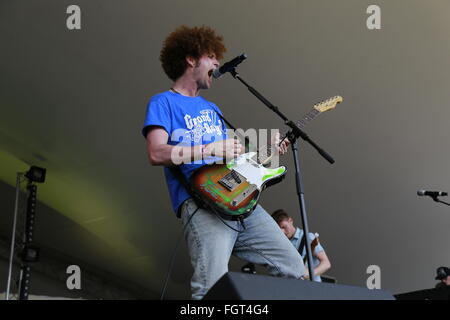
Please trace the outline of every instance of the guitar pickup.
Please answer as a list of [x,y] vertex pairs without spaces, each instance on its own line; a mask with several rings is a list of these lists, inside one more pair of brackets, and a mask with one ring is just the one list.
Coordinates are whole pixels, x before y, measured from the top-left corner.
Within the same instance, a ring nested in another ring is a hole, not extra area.
[[231,173],[231,174],[235,181],[239,184],[242,182],[240,178],[239,177],[238,173],[236,171],[232,170]]
[[219,180],[218,183],[224,187],[229,191],[233,191],[243,182],[241,181],[246,179],[245,178],[237,172],[233,170],[232,171]]

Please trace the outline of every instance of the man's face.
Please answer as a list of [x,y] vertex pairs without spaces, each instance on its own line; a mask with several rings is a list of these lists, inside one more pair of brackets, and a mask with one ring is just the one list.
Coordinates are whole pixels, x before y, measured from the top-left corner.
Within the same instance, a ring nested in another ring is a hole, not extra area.
[[448,277],[444,279],[442,279],[442,282],[446,284],[448,286],[450,286],[450,276],[446,276]]
[[296,229],[294,226],[292,218],[288,218],[283,220],[278,224],[279,226],[287,237],[290,239],[295,235]]
[[194,78],[197,83],[198,89],[207,89],[211,87],[212,81],[212,74],[213,70],[219,67],[219,62],[216,58],[215,54],[206,54],[201,57],[196,63],[193,70],[193,74]]

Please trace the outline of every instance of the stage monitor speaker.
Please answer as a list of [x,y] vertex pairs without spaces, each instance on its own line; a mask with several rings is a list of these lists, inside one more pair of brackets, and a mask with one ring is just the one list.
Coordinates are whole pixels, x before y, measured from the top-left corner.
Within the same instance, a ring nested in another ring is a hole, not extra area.
[[395,297],[398,300],[450,300],[450,286],[446,286],[448,287],[438,288],[427,289],[411,292],[399,294],[396,294]]
[[232,272],[228,272],[211,288],[204,298],[206,300],[395,300],[392,294],[384,290],[370,290],[366,288],[308,281],[289,278],[283,278]]

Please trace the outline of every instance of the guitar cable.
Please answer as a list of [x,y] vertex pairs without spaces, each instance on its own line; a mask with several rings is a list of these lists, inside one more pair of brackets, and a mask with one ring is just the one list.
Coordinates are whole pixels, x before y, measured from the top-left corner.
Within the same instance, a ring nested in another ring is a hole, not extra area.
[[[185,232],[194,215],[198,212],[199,207],[198,206],[189,218],[187,222],[183,228],[177,240],[176,245],[172,254],[170,261],[168,270],[163,287],[161,295],[160,300],[164,300],[164,296],[167,288],[169,278],[173,268],[174,260],[180,244],[181,239]],[[238,219],[242,226],[243,230],[238,230],[234,228],[224,221],[220,215],[214,208],[210,208],[213,213],[217,216],[222,223],[230,229],[238,233],[243,233],[246,229],[243,219]],[[234,128],[222,115],[218,114],[227,124]],[[283,142],[287,137],[287,133],[281,141],[280,140],[279,147]],[[259,252],[255,250],[255,251],[263,256],[267,261],[271,262],[270,260]],[[249,142],[248,137],[245,137],[246,146]]]
[[[261,252],[246,244],[240,241],[236,241],[248,247],[249,249],[263,257],[266,260],[276,269],[277,269],[280,274],[281,274],[281,271],[274,262]],[[213,210],[213,211],[217,216],[221,222],[234,231],[241,233],[245,231],[246,229],[244,222],[244,219],[240,219],[238,220],[241,224],[243,228],[244,229],[240,231],[235,229],[226,223],[218,213]]]
[[224,221],[217,212],[213,211],[222,223],[232,230],[238,233],[242,233],[246,229],[245,225],[242,218],[238,220],[241,224],[243,228],[243,230],[238,230],[234,228]]
[[[160,300],[164,300],[164,296],[167,288],[169,278],[173,268],[174,260],[175,256],[180,244],[180,242],[189,224],[194,216],[198,211],[200,207],[197,206],[195,210],[189,218],[182,230],[179,236],[173,253],[170,260],[169,267],[164,284]],[[222,223],[232,230],[236,232],[241,233],[246,229],[245,225],[243,221],[245,219],[239,219],[243,228],[243,230],[238,230],[232,227],[223,220],[217,212],[213,208],[212,212],[213,211]],[[281,273],[281,272],[274,262],[263,254],[263,253],[258,250],[256,250],[249,245],[248,248],[260,255],[270,263]]]
[[[175,257],[180,244],[181,239],[185,232],[185,231],[194,215],[196,214],[200,207],[197,206],[195,210],[189,218],[182,230],[177,240],[175,248],[170,260],[168,271],[166,277],[161,295],[160,300],[164,300],[164,296],[166,291],[170,275],[172,271]],[[239,219],[243,228],[243,230],[238,230],[226,223],[214,209],[212,209],[212,210],[222,223],[232,230],[238,233],[242,233],[246,228],[243,219]]]
[[[273,267],[278,270],[278,271],[281,275],[281,271],[274,262],[261,252],[253,247],[248,245],[245,243],[238,240],[237,242],[241,243],[243,245],[248,247],[249,249],[263,257],[263,258],[271,264],[272,264]],[[228,227],[234,231],[239,232],[237,233],[242,233],[246,228],[244,223],[244,219],[239,219],[243,228],[244,229],[240,231],[235,229],[226,223],[220,216],[216,211],[215,213],[217,216],[221,221],[223,223]]]
[[170,261],[169,267],[164,284],[160,300],[164,300],[165,291],[166,291],[168,283],[169,278],[173,268],[174,260],[177,251],[180,244],[180,241],[185,232],[186,229],[194,215],[196,214],[199,208],[198,206],[189,218],[178,238],[177,241],[174,251],[172,254]]

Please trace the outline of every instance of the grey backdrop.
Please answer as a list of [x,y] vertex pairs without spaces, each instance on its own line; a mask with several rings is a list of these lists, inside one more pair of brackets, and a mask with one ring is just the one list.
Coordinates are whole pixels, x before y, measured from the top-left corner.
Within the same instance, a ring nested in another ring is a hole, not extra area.
[[[54,214],[42,214],[36,234],[37,241],[72,256],[74,262],[83,261],[155,292],[160,292],[172,251],[182,228],[172,212],[161,168],[147,164],[144,138],[140,134],[147,101],[154,94],[168,89],[171,84],[163,73],[158,60],[160,47],[166,35],[180,25],[209,25],[223,35],[228,49],[225,61],[244,51],[250,56],[239,68],[240,74],[291,117],[300,118],[318,101],[340,93],[345,101],[309,125],[306,132],[337,159],[335,165],[329,165],[308,145],[300,148],[311,231],[319,232],[332,264],[329,274],[344,284],[366,286],[366,267],[374,264],[381,267],[381,287],[395,293],[431,287],[437,266],[450,264],[449,241],[450,209],[415,194],[421,188],[449,190],[450,47],[448,21],[450,2],[443,0],[424,1],[300,0],[158,1],[75,1],[81,8],[82,30],[70,31],[66,28],[66,9],[73,1],[2,1],[0,5],[0,105],[0,179],[11,186],[1,194],[2,235],[9,236],[12,197],[16,171],[25,171],[31,163],[48,168],[47,182],[39,187],[38,196],[46,209],[62,216],[57,221]],[[202,95],[218,104],[230,120],[243,128],[283,128],[282,123],[228,74]],[[291,154],[282,161],[291,170],[284,182],[266,191],[261,202],[269,212],[282,206],[299,220]],[[190,264],[185,245],[181,243],[168,291],[170,297],[189,298]],[[371,3],[381,6],[381,30],[368,31],[366,9]],[[230,269],[238,271],[243,262],[232,259]]]

